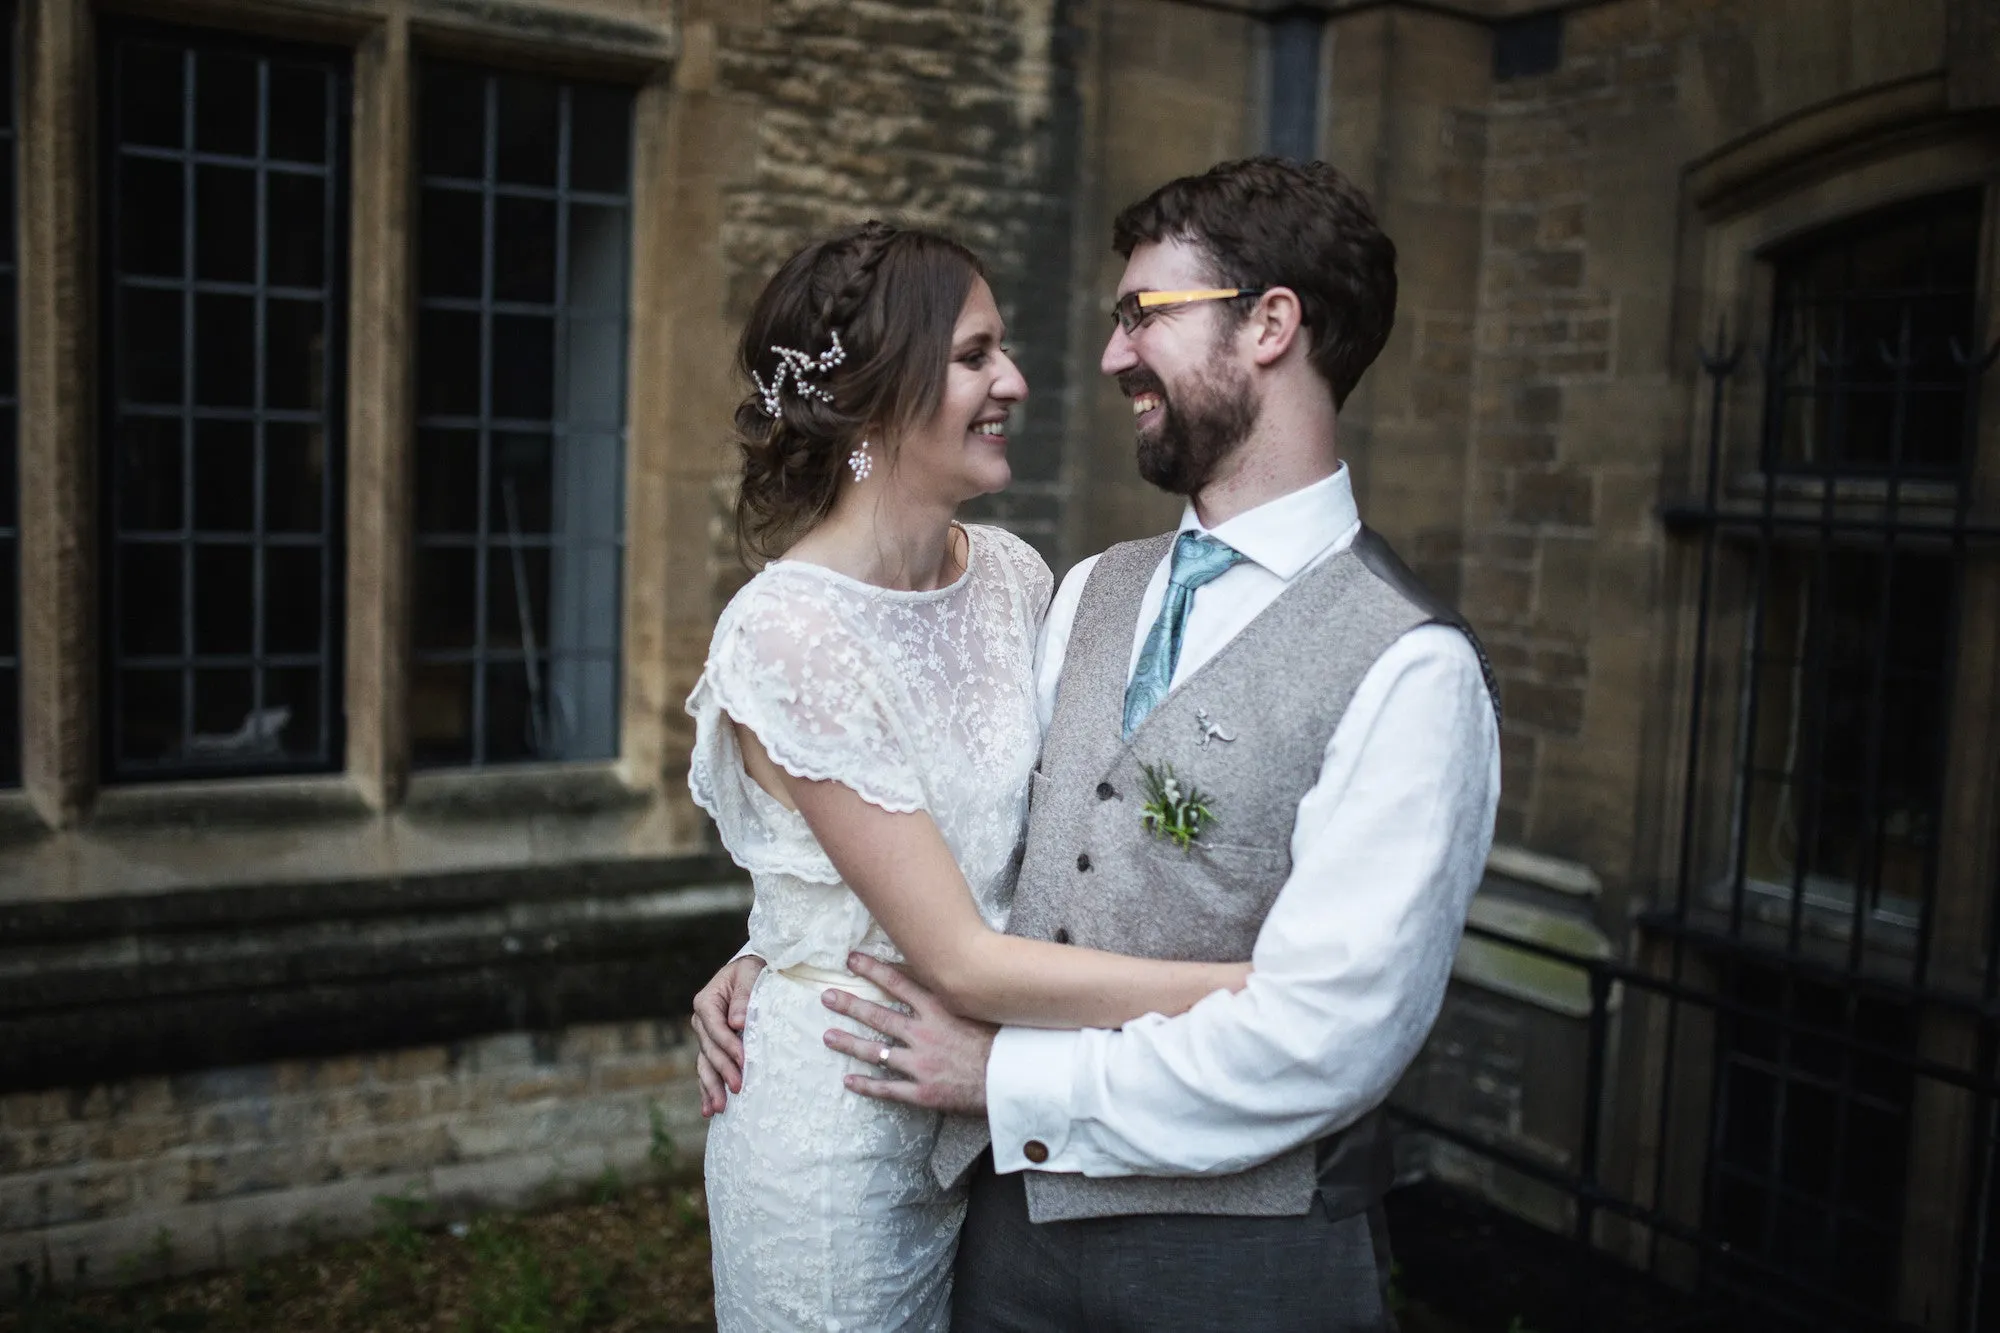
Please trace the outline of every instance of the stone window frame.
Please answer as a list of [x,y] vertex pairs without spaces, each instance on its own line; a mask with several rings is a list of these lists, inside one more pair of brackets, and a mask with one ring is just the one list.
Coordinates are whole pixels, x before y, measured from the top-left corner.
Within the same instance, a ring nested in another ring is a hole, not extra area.
[[[1767,400],[1759,352],[1768,347],[1775,300],[1773,252],[1796,240],[1886,207],[1973,187],[1984,193],[1980,324],[1989,343],[2000,331],[2000,265],[1992,258],[2000,231],[2000,171],[1990,127],[1948,115],[1942,77],[1929,76],[1850,97],[1767,128],[1695,165],[1685,184],[1696,222],[1683,261],[1683,287],[1692,297],[1678,331],[1690,386],[1685,453],[1668,464],[1663,496],[1671,501],[1701,485],[1708,443],[1709,381],[1692,363],[1694,348],[1743,352],[1722,404],[1723,499],[1753,500],[1763,492],[1761,457]],[[1969,632],[1960,649],[1960,687],[1948,714],[1970,725],[1958,726],[1945,791],[2000,787],[2000,766],[1980,757],[2000,743],[2000,695],[1972,682],[1966,663],[1993,659],[2000,642],[1983,644]],[[1661,827],[1678,829],[1693,692],[1697,589],[1691,562],[1669,602],[1675,668],[1659,789],[1677,794]],[[2000,469],[2000,376],[1988,374],[1978,404],[1974,504]],[[1736,738],[1708,728],[1696,785],[1704,801],[1735,779]],[[1988,846],[1993,831],[1971,801],[1949,797],[1941,841],[1971,840]],[[1871,911],[1870,937],[1904,954],[1914,946],[1914,928],[1893,910]],[[1968,887],[1993,882],[1992,857],[1981,853],[1945,876]],[[1947,914],[1948,884],[1939,883],[1937,936],[1983,928],[1983,922]],[[1711,613],[1710,671],[1718,670],[1716,641],[1729,641],[1732,617],[1720,603]],[[1833,934],[1843,929],[1848,907],[1809,904]],[[1957,494],[1954,483],[1904,482],[1905,503],[1920,491]],[[1731,714],[1712,707],[1709,720],[1719,727]],[[1728,834],[1705,825],[1701,835],[1711,842]],[[1677,865],[1662,865],[1662,882],[1673,883]],[[1699,542],[1683,548],[1689,562],[1697,558]],[[1697,870],[1693,892],[1708,887]]]
[[[687,470],[648,377],[627,374],[626,577],[622,591],[618,748],[607,762],[413,774],[405,715],[410,662],[413,403],[415,143],[411,125],[417,62],[437,58],[627,84],[635,90],[628,366],[658,362],[667,336],[637,294],[662,283],[673,262],[661,149],[679,33],[671,19],[617,20],[555,0],[438,17],[290,5],[280,0],[110,0],[98,7],[61,0],[21,0],[14,13],[19,75],[20,530],[22,779],[19,791],[0,792],[0,848],[68,830],[113,830],[133,819],[265,824],[443,809],[455,815],[626,810],[667,801],[682,749],[672,687],[684,674],[669,627],[687,618],[665,569],[686,544],[655,518],[674,470]],[[98,391],[97,97],[99,8],[109,14],[273,40],[344,46],[352,52],[346,398],[345,761],[328,776],[102,785],[100,770]],[[669,842],[689,841],[676,808]]]
[[[1707,464],[1711,398],[1696,352],[1743,355],[1722,407],[1723,458],[1761,461],[1766,395],[1755,351],[1767,346],[1776,301],[1772,254],[1786,243],[1891,205],[1970,187],[1984,189],[1980,320],[1988,346],[2000,331],[2000,160],[1991,118],[1953,115],[1944,75],[1926,75],[1867,90],[1777,121],[1691,165],[1684,176],[1676,346],[1680,382],[1685,386],[1684,447],[1665,461],[1662,496],[1669,503],[1699,492]],[[1632,1005],[1618,1098],[1649,1109],[1616,1149],[1633,1196],[1699,1228],[1702,1214],[1718,1025],[1715,1005],[1696,1001],[1673,1012],[1663,998]],[[2000,783],[2000,685],[1989,665],[2000,658],[2000,619],[1962,625],[1942,840],[1965,848],[1940,869],[1932,926],[1931,983],[1963,982],[1989,925],[2000,818],[1979,805]],[[1705,813],[1734,782],[1738,758],[1721,708],[1701,738],[1702,766],[1689,784],[1687,747],[1698,673],[1712,690],[1726,687],[1736,667],[1713,644],[1730,640],[1722,601],[1712,604],[1709,658],[1698,662],[1700,539],[1670,543],[1666,571],[1663,692],[1651,762],[1652,789],[1660,793],[1656,901],[1672,910],[1689,788]],[[1912,1098],[1895,1315],[1949,1318],[1958,1287],[1955,1260],[1966,1219],[1964,1167],[1974,1126],[1968,1102],[1934,1078],[1919,1078]],[[1724,981],[1723,958],[1643,923],[1632,943],[1637,963],[1694,995],[1719,995]],[[1988,374],[1978,398],[1973,521],[1991,521],[2000,459],[2000,376]],[[1907,977],[1917,935],[1909,925],[1871,913],[1862,970]],[[1848,968],[1847,910],[1809,907],[1799,954],[1836,972]],[[1972,1060],[1970,1027],[1934,1013],[1916,1026],[1914,1045],[1919,1057],[1947,1067]],[[1655,1252],[1660,1275],[1691,1284],[1697,1274],[1693,1252],[1635,1231],[1619,1238],[1636,1256]],[[1724,471],[1724,487],[1762,494],[1763,472],[1754,464],[1745,475]],[[1782,941],[1783,927],[1746,920],[1744,938]],[[1692,914],[1705,887],[1699,850],[1687,885]],[[1998,570],[1965,600],[1999,604]],[[1697,842],[1729,841],[1712,823],[1696,828]]]

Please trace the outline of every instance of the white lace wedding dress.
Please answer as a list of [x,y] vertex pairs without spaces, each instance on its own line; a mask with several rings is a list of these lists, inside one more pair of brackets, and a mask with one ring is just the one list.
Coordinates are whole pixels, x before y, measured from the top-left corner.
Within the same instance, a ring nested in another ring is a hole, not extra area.
[[950,587],[920,593],[881,589],[804,562],[778,561],[758,574],[731,601],[718,622],[705,669],[687,703],[698,731],[689,779],[694,799],[715,818],[726,848],[754,879],[749,949],[767,961],[751,997],[743,1089],[710,1124],[705,1162],[719,1330],[946,1330],[951,1275],[963,1197],[938,1189],[926,1165],[940,1117],[845,1091],[842,1075],[876,1070],[826,1049],[821,1033],[844,1020],[820,1003],[827,973],[846,974],[845,955],[854,948],[893,961],[901,956],[821,850],[804,821],[747,777],[726,713],[754,732],[774,761],[800,777],[837,780],[891,812],[928,811],[953,852],[985,920],[1002,928],[1018,871],[1029,777],[1039,746],[1031,673],[1036,633],[1051,590],[1051,573],[1031,547],[999,528],[968,526],[967,571]]

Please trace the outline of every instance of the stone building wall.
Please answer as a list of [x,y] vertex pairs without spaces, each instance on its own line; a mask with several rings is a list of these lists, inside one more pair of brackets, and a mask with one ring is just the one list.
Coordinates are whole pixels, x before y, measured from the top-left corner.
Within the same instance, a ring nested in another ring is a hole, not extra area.
[[697,1165],[703,1138],[690,1037],[679,1020],[574,1026],[559,1032],[505,1033],[457,1042],[311,1060],[290,1060],[39,1091],[0,1093],[0,1267],[13,1294],[19,1279],[62,1284],[144,1280],[245,1263],[309,1243],[365,1232],[384,1224],[381,1197],[419,1198],[443,1214],[557,1198],[615,1172],[625,1179]]
[[[0,1263],[58,1281],[140,1274],[165,1230],[179,1272],[371,1223],[372,1198],[409,1189],[462,1203],[505,1202],[646,1158],[654,1102],[684,1154],[702,1140],[684,1033],[689,995],[740,941],[747,892],[686,795],[687,696],[722,602],[744,575],[726,536],[735,333],[759,285],[789,250],[827,228],[878,215],[954,231],[984,255],[1034,394],[1014,437],[1015,490],[983,508],[1061,560],[1076,53],[1071,0],[688,0],[138,0],[118,13],[352,51],[345,771],[294,778],[101,786],[96,769],[96,361],[93,121],[100,10],[66,0],[26,0],[18,14],[23,220],[24,680],[30,715],[26,791],[0,793]],[[411,619],[426,614],[410,585],[413,91],[433,57],[622,84],[635,89],[621,747],[613,762],[413,773],[404,717]]]

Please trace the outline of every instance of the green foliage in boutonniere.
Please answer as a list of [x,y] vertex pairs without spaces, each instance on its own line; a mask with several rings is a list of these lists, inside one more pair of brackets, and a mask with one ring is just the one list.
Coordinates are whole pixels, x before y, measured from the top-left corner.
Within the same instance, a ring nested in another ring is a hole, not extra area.
[[1190,784],[1183,786],[1170,764],[1152,765],[1143,763],[1142,770],[1146,786],[1146,801],[1142,809],[1142,821],[1149,834],[1171,840],[1184,852],[1196,841],[1207,823],[1219,821],[1208,804],[1208,797]]

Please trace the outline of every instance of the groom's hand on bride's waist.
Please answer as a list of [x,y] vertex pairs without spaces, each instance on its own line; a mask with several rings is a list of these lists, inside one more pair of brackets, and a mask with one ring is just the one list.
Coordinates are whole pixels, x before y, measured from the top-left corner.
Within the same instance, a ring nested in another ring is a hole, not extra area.
[[825,1033],[827,1046],[883,1070],[879,1076],[851,1074],[844,1079],[847,1089],[870,1097],[959,1114],[985,1115],[985,1068],[997,1028],[991,1025],[958,1017],[898,967],[858,953],[849,955],[849,968],[909,1008],[909,1014],[831,987],[822,993],[823,1004],[886,1037],[887,1041],[834,1028]]

